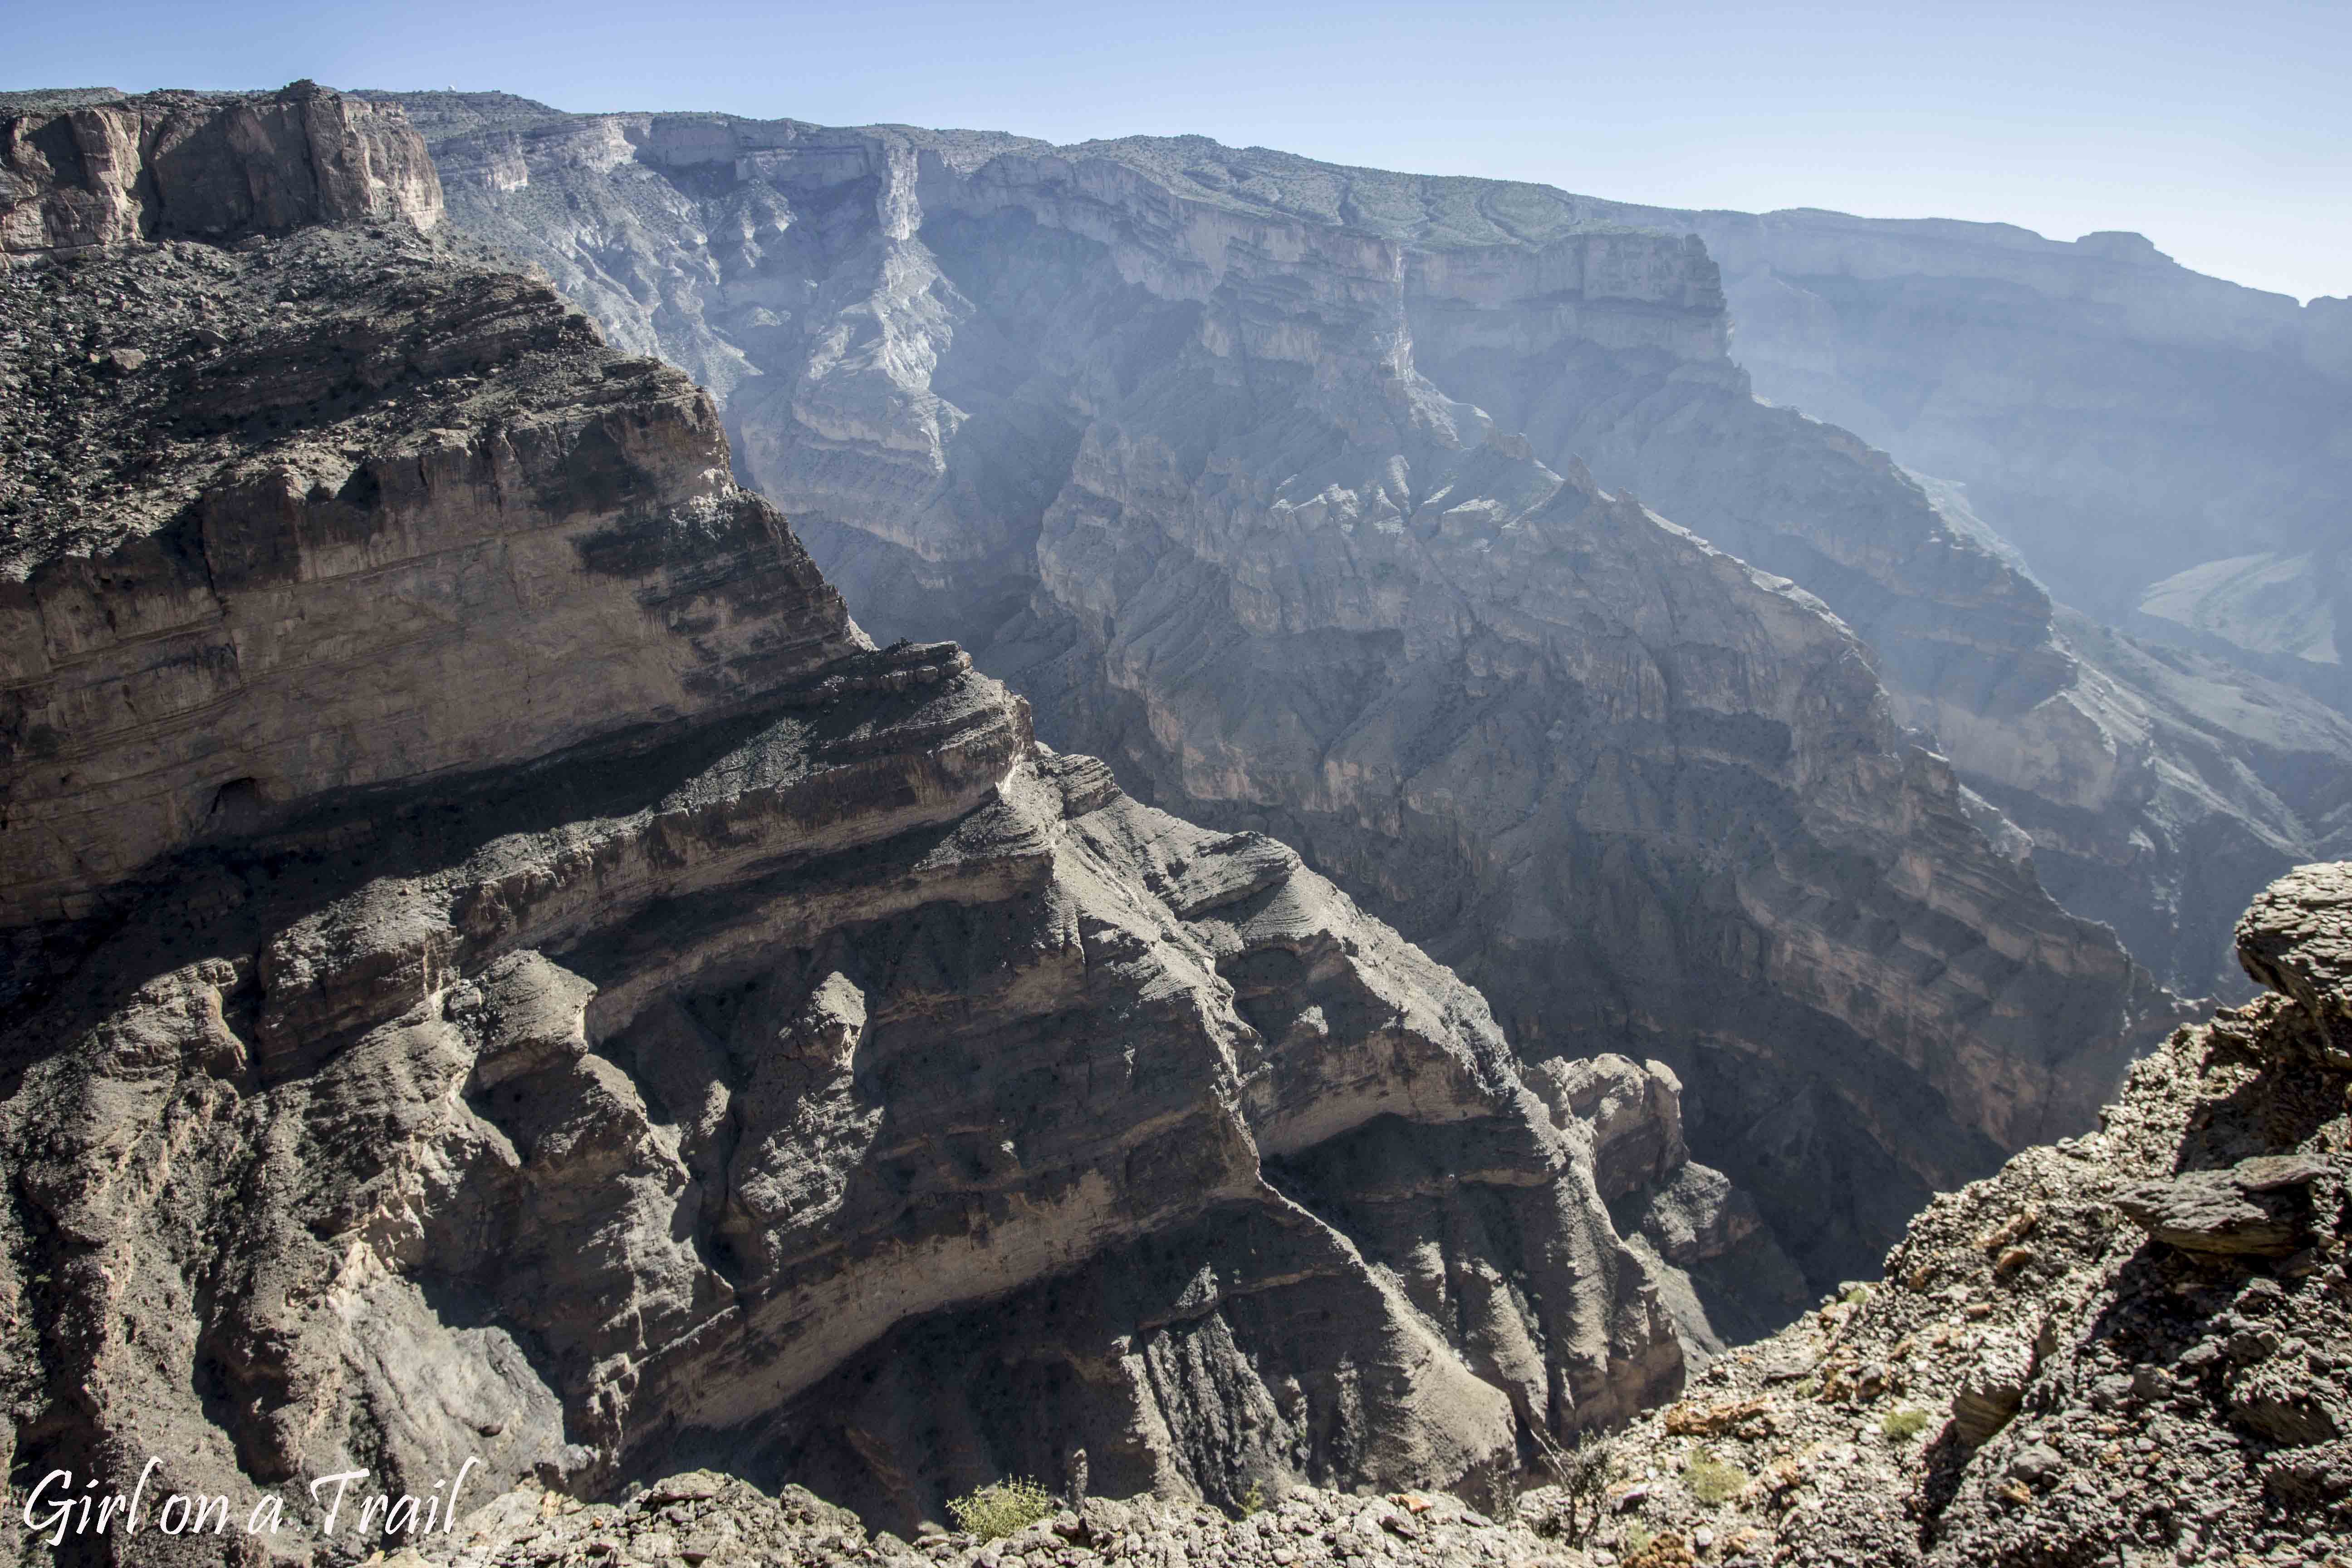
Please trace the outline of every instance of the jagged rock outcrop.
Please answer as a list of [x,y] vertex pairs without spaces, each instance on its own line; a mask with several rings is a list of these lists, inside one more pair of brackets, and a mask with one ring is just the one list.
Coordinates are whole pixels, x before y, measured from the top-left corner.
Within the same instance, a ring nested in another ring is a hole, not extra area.
[[[1037,745],[1028,707],[949,643],[870,644],[772,506],[737,486],[712,405],[677,372],[610,348],[552,293],[392,221],[115,245],[5,274],[6,328],[39,350],[10,372],[1,762],[11,984],[0,1003],[0,1304],[10,1473],[128,1493],[152,1455],[151,1490],[286,1499],[285,1550],[357,1553],[400,1541],[320,1528],[305,1482],[352,1468],[422,1499],[477,1458],[468,1485],[600,1494],[704,1457],[767,1484],[791,1474],[905,1528],[1006,1472],[1050,1474],[1081,1439],[1098,1490],[1234,1500],[1292,1482],[1486,1489],[1679,1386],[1683,1363],[1653,1264],[1618,1237],[1595,1181],[1591,1130],[1532,1092],[1482,998],[1265,837],[1195,827],[1122,795],[1103,764]],[[121,123],[242,122],[254,100],[173,97],[106,106]],[[68,1549],[135,1562],[213,1562],[221,1546],[151,1531]],[[393,110],[366,121],[397,158],[422,156]],[[358,109],[302,89],[304,122],[351,123]],[[184,145],[234,149],[243,178],[261,153],[198,124]],[[17,204],[70,210],[72,193],[16,189]]]
[[316,223],[399,221],[429,231],[443,216],[437,179],[404,120],[376,106],[303,81],[273,94],[222,96],[168,92],[108,99],[89,94],[0,94],[8,129],[0,148],[0,252],[13,258],[56,256],[175,237],[222,243]]
[[[537,264],[626,343],[683,363],[720,393],[746,473],[806,524],[817,558],[876,626],[952,633],[1015,682],[1056,631],[1015,619],[1043,588],[1046,622],[1095,610],[1045,557],[1055,506],[1088,507],[1087,469],[1102,432],[1167,447],[1176,465],[1153,483],[1218,489],[1192,471],[1212,433],[1255,421],[1265,439],[1221,452],[1215,472],[1266,489],[1321,461],[1314,447],[1283,445],[1302,415],[1293,371],[1320,388],[1392,374],[1477,407],[1559,473],[1580,463],[1724,549],[1815,592],[1871,643],[1904,722],[1930,731],[1968,782],[2030,833],[2044,882],[2070,910],[2113,925],[2141,962],[2184,994],[2235,990],[2227,931],[2247,897],[2295,862],[2343,853],[2352,828],[2352,722],[2291,684],[2068,620],[1949,484],[1918,480],[1842,431],[1757,401],[1727,349],[1759,251],[1740,239],[1729,300],[1706,247],[1737,215],[1681,215],[1504,183],[1423,179],[1182,139],[1137,138],[1059,150],[1013,136],[743,121],[721,116],[567,116],[503,95],[404,95],[436,142],[463,226]],[[1165,373],[1220,298],[1256,318],[1237,339],[1200,340],[1229,397]],[[1421,457],[1342,416],[1373,468]]]
[[1972,700],[2015,686],[2031,707],[2073,668],[2046,642],[2047,598],[1994,555],[1949,532],[1918,489],[1850,438],[1752,403],[1729,361],[1714,267],[1695,242],[1519,213],[1511,188],[1340,171],[1188,139],[1051,148],[1009,137],[676,116],[567,116],[493,94],[409,99],[434,140],[459,226],[538,264],[625,341],[653,343],[714,377],[749,477],[793,512],[822,562],[872,625],[950,631],[1032,700],[1048,739],[1104,755],[1138,793],[1217,826],[1280,837],[1484,989],[1528,1056],[1659,1058],[1685,1083],[1691,1146],[1745,1189],[1817,1280],[1861,1268],[1929,1194],[2090,1114],[2162,1002],[2107,935],[2065,916],[1977,826],[2000,819],[1904,736],[1865,649],[1815,598],[1704,544],[1589,477],[1560,419],[1470,407],[1445,377],[1493,363],[1590,391],[1596,418],[1664,477],[1690,466],[1712,494],[1756,500],[1752,545],[1787,538],[1875,619],[1889,668]]
[[265,829],[328,796],[520,763],[693,711],[718,716],[799,680],[856,647],[846,611],[803,556],[782,550],[774,511],[733,486],[712,405],[673,369],[602,353],[593,326],[542,285],[327,229],[248,257],[182,243],[71,274],[10,274],[0,309],[23,343],[7,435],[30,448],[5,499],[9,580],[0,583],[0,643],[6,650],[7,834],[0,846],[0,920],[14,924],[89,915],[100,893],[203,837]]
[[[2096,1132],[2020,1154],[1997,1176],[1937,1200],[1886,1259],[1885,1280],[1827,1300],[1813,1319],[1714,1363],[1683,1401],[1635,1425],[1620,1445],[1616,1503],[1591,1544],[1622,1551],[1634,1533],[1706,1540],[1724,1563],[1865,1561],[1899,1564],[2335,1562],[2352,1547],[2352,1065],[2342,1045],[2351,999],[2342,959],[2352,938],[2352,862],[2305,867],[2263,893],[2237,928],[2241,959],[2267,994],[2179,1033],[2139,1066]],[[1529,1517],[1559,1517],[1554,1496],[1530,1498]]]
[[1692,1366],[1702,1366],[1730,1344],[1769,1334],[1805,1308],[1804,1276],[1767,1227],[1751,1195],[1738,1189],[1723,1173],[1692,1161],[1684,1137],[1681,1081],[1666,1065],[1605,1053],[1591,1058],[1545,1060],[1524,1074],[1564,1131],[1589,1141],[1596,1186],[1608,1203],[1618,1231],[1651,1266]]

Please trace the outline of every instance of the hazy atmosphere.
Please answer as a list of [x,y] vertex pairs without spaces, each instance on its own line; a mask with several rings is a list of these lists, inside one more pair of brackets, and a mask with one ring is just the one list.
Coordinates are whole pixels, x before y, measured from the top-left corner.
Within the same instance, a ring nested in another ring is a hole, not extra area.
[[32,14],[13,25],[5,70],[15,86],[253,88],[308,74],[338,86],[499,88],[572,110],[702,109],[845,125],[886,121],[1011,131],[1061,142],[1135,133],[1192,133],[1387,169],[1538,181],[1610,199],[1757,211],[1807,205],[1870,216],[2005,220],[2063,240],[2096,229],[2137,229],[2188,267],[2296,297],[2352,293],[2352,18],[2332,0],[1861,3],[1360,4],[1003,4],[991,0],[689,4],[652,11],[617,0],[475,5],[448,0],[361,8],[267,0],[234,5],[127,0],[97,10]]

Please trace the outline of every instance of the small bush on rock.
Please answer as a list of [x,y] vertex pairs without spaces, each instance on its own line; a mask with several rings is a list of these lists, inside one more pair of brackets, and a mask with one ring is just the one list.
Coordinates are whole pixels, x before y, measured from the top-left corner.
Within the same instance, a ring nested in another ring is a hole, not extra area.
[[1685,1484],[1698,1501],[1711,1507],[1729,1502],[1745,1489],[1750,1479],[1744,1470],[1704,1452],[1691,1458],[1684,1473]]
[[1563,1535],[1570,1544],[1580,1545],[1589,1540],[1604,1517],[1607,1487],[1618,1473],[1619,1464],[1613,1440],[1588,1432],[1580,1435],[1573,1447],[1564,1451],[1543,1440],[1538,1434],[1559,1486],[1552,1508],[1532,1524],[1538,1533]]
[[1050,1517],[1055,1510],[1055,1500],[1040,1484],[1027,1479],[1013,1479],[991,1484],[949,1502],[948,1507],[960,1528],[984,1542],[992,1542],[1012,1534],[1041,1520]]
[[1892,1440],[1907,1440],[1922,1433],[1930,1423],[1930,1417],[1925,1411],[1906,1407],[1890,1411],[1882,1421],[1882,1435]]

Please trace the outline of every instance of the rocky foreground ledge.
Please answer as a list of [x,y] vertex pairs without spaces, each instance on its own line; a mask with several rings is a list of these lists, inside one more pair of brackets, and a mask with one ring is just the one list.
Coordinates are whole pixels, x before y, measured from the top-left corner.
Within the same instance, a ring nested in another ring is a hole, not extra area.
[[[2352,862],[2303,867],[2260,894],[2236,931],[2242,964],[2270,994],[2178,1033],[2137,1068],[2095,1133],[2022,1152],[1995,1176],[1938,1199],[1889,1256],[1883,1283],[1854,1286],[1800,1325],[1714,1363],[1684,1399],[1640,1421],[1619,1443],[1620,1476],[1591,1545],[1627,1560],[1902,1564],[2352,1563],[2352,1261],[2346,1246],[2352,1168]],[[1562,1499],[1549,1491],[1526,1501],[1559,1518]]]
[[621,1503],[599,1506],[526,1489],[509,1494],[468,1520],[457,1537],[386,1559],[386,1568],[429,1563],[483,1568],[583,1564],[708,1564],[714,1568],[789,1563],[807,1568],[891,1563],[901,1568],[1092,1568],[1096,1564],[1219,1563],[1251,1568],[1388,1561],[1517,1568],[1582,1568],[1595,1560],[1514,1520],[1497,1521],[1442,1491],[1358,1496],[1305,1488],[1238,1519],[1204,1504],[1163,1499],[1088,1500],[992,1542],[961,1532],[922,1533],[910,1542],[883,1531],[869,1534],[856,1517],[794,1486],[772,1498],[740,1480],[704,1471],[673,1477]]

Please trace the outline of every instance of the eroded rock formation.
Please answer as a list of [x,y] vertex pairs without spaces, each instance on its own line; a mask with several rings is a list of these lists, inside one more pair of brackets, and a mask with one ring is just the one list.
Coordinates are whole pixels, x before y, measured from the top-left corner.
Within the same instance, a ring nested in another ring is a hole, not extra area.
[[1636,1425],[1622,1445],[1623,1471],[1654,1478],[1628,1490],[1593,1543],[1622,1551],[1633,1537],[1705,1539],[1721,1562],[1863,1560],[1904,1564],[2332,1560],[2352,1547],[2352,1041],[2344,957],[2352,938],[2352,862],[2303,867],[2260,895],[2237,928],[2241,959],[2267,994],[2179,1033],[2139,1066],[2095,1132],[2019,1155],[1999,1175],[1938,1199],[1887,1258],[1884,1282],[1854,1288],[1799,1326],[1714,1363],[1686,1398]]
[[[227,247],[140,226],[0,275],[9,365],[0,771],[10,957],[0,1128],[11,1474],[65,1470],[125,1491],[151,1455],[164,1487],[242,1498],[353,1468],[418,1494],[476,1456],[475,1485],[599,1491],[701,1455],[767,1481],[789,1473],[908,1528],[981,1479],[1057,1469],[1081,1440],[1097,1489],[1234,1500],[1290,1480],[1481,1489],[1678,1386],[1684,1364],[1652,1254],[1621,1241],[1596,1181],[1593,1130],[1531,1090],[1482,998],[1265,836],[1197,828],[1121,794],[1102,764],[1036,744],[1028,707],[949,643],[871,645],[771,504],[737,486],[713,405],[677,371],[612,349],[550,289],[432,240],[436,187],[400,116],[304,89],[276,100],[160,98],[74,107],[68,127],[173,125],[223,163],[171,177],[262,188],[286,149],[236,131],[254,114],[367,129],[371,156],[423,172],[399,213],[268,207]],[[149,188],[141,170],[54,161],[10,187],[6,225]],[[152,1531],[121,1550],[132,1560],[205,1561]],[[6,145],[49,145],[55,119],[0,122]],[[1745,584],[1743,569],[1675,540],[1706,572]]]
[[[2352,723],[2299,688],[2188,649],[2153,649],[2062,612],[1967,503],[1977,489],[1916,479],[1843,431],[1750,397],[1747,357],[1780,341],[1749,323],[1785,241],[1827,256],[1804,223],[1626,206],[1530,185],[1418,178],[1183,139],[1132,139],[1060,149],[1011,136],[751,122],[714,116],[569,116],[502,95],[414,95],[465,227],[537,264],[626,343],[683,363],[719,393],[749,477],[805,522],[817,558],[877,626],[952,632],[1017,683],[1059,618],[1098,619],[1100,589],[1051,563],[1055,516],[1098,510],[1087,468],[1165,448],[1156,494],[1252,488],[1261,502],[1324,463],[1333,418],[1373,470],[1405,462],[1399,493],[1427,494],[1424,455],[1332,404],[1336,389],[1386,378],[1475,405],[1559,473],[1579,465],[1731,552],[1816,593],[1870,644],[1903,722],[1929,731],[1966,780],[2028,831],[2044,882],[2070,910],[2113,925],[2138,959],[2185,994],[2237,988],[2228,927],[2252,891],[2294,863],[2342,852],[2351,808]],[[2232,343],[2291,331],[2277,312],[2222,303],[2186,314]],[[2147,407],[2133,441],[2185,451],[2175,416]],[[2297,413],[2277,437],[2323,453],[2325,420]],[[2137,331],[2180,302],[2160,287],[2129,311]],[[2232,429],[2264,424],[2242,399],[2217,418]],[[2200,395],[2200,405],[2252,384],[2233,372]],[[2107,437],[2074,434],[2065,452],[2110,451]],[[2105,528],[2104,556],[2146,553]],[[1139,497],[1118,497],[1118,528],[1133,525]],[[2180,272],[2208,294],[2259,296]],[[2193,503],[2195,487],[2165,479],[2168,498]],[[1036,599],[1043,626],[1007,623]],[[2052,455],[2053,483],[2084,460]]]
[[201,94],[161,92],[128,99],[85,92],[0,94],[8,126],[0,152],[0,254],[52,257],[173,237],[225,242],[319,222],[400,222],[429,231],[444,216],[436,178],[403,117],[305,80],[274,94],[241,95],[233,101]]
[[[1102,754],[1139,794],[1210,823],[1277,836],[1483,988],[1526,1055],[1659,1058],[1685,1083],[1691,1146],[1747,1189],[1816,1280],[1864,1267],[1927,1194],[2090,1115],[2162,1001],[2110,935],[2061,912],[2016,858],[2023,837],[1900,728],[1951,707],[1978,751],[2076,768],[2084,730],[2103,782],[2071,811],[2126,840],[2146,820],[2111,799],[2120,762],[2074,692],[2090,676],[2053,637],[2047,597],[1858,441],[1753,401],[1729,359],[1716,268],[1696,241],[1586,223],[1520,189],[1347,171],[1185,139],[1051,148],[1009,137],[668,116],[564,116],[510,98],[428,95],[411,102],[435,141],[460,226],[532,260],[624,341],[660,348],[722,386],[744,470],[793,513],[828,571],[877,627],[951,631],[1033,701],[1048,739]],[[1875,653],[1808,593],[1712,548],[1604,482],[1700,503],[1699,529],[1810,585],[1875,643]],[[2147,853],[2122,880],[2157,908]]]

